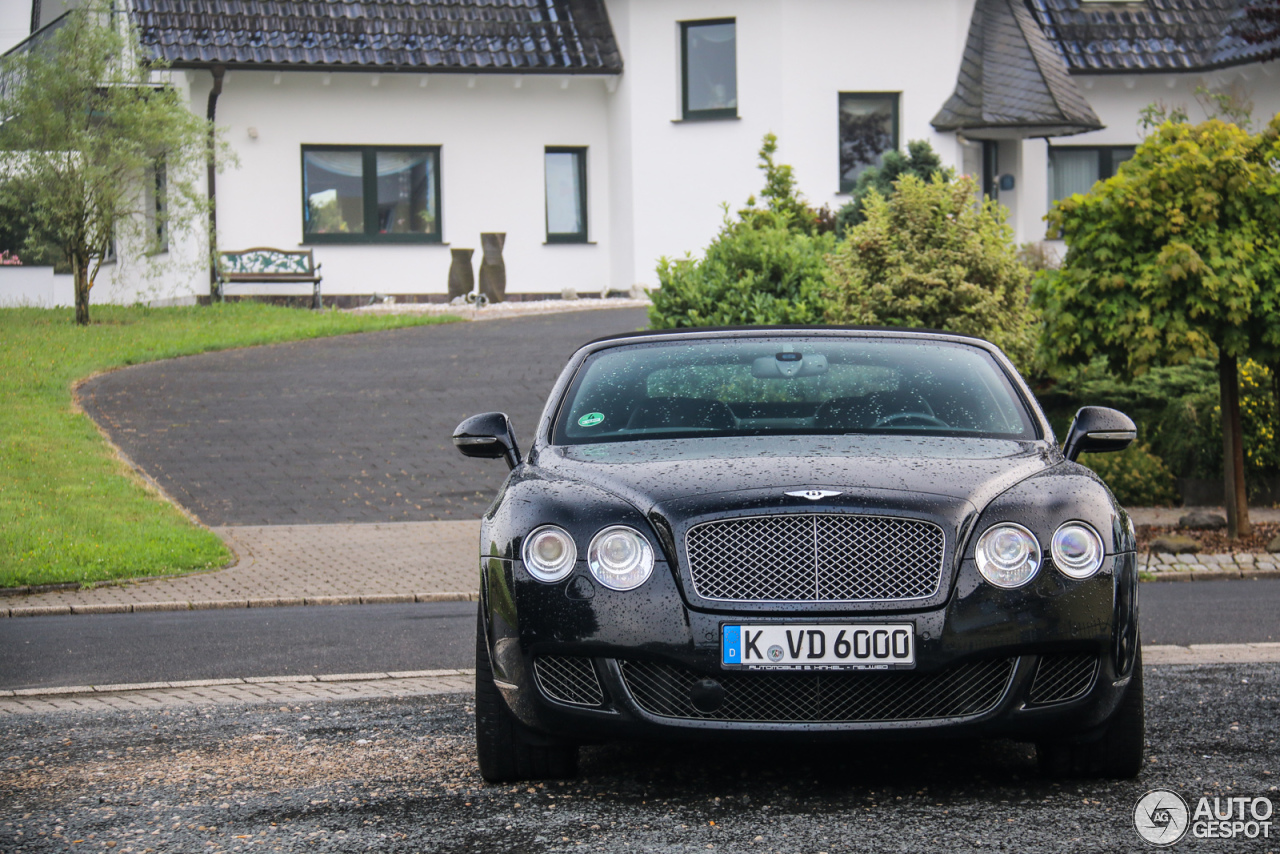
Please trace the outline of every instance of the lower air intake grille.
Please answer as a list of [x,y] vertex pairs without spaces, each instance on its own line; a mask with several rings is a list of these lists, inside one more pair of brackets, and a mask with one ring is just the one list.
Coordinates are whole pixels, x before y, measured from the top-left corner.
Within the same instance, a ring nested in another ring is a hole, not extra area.
[[673,665],[626,661],[620,662],[624,682],[641,709],[661,717],[747,722],[862,722],[919,720],[974,716],[994,708],[1006,690],[1013,668],[1012,659],[977,661],[927,674],[910,671],[851,672],[726,672],[717,677],[725,692],[721,708],[708,714],[695,709],[690,699],[690,688],[704,676]]
[[598,679],[591,658],[552,656],[535,658],[534,669],[540,689],[548,698],[565,704],[594,707],[602,705],[604,701],[604,693]]
[[1042,705],[1064,702],[1084,695],[1092,685],[1097,671],[1098,658],[1091,654],[1058,654],[1041,657],[1030,691],[1029,700],[1031,704]]

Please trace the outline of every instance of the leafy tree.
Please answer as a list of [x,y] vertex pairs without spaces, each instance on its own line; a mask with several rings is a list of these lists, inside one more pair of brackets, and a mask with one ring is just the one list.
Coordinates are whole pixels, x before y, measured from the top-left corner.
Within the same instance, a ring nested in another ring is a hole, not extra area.
[[188,111],[179,92],[153,81],[153,72],[128,21],[103,3],[94,3],[70,12],[58,28],[0,59],[0,151],[4,151],[5,181],[0,186],[0,206],[19,209],[27,246],[33,250],[52,245],[75,276],[76,323],[89,323],[89,295],[101,265],[116,241],[122,249],[146,251],[154,240],[155,201],[148,193],[158,169],[165,177],[161,197],[164,225],[171,237],[187,232],[205,206],[197,179],[209,136],[208,122]]
[[657,270],[661,288],[651,293],[650,323],[653,328],[667,328],[730,325],[805,324],[821,321],[821,293],[826,256],[835,245],[834,236],[822,226],[822,214],[807,205],[796,189],[792,167],[775,163],[776,136],[767,134],[759,153],[760,167],[765,173],[766,184],[760,194],[767,204],[761,209],[752,197],[734,220],[726,211],[721,230],[704,251],[703,258],[659,259]]
[[1062,268],[1038,277],[1033,296],[1046,321],[1042,353],[1048,364],[1082,364],[1099,354],[1119,376],[1136,376],[1157,365],[1174,365],[1205,357],[1217,359],[1229,534],[1249,533],[1239,395],[1238,360],[1251,357],[1273,365],[1280,350],[1280,202],[1280,119],[1278,115],[1262,133],[1254,134],[1215,118],[1197,125],[1168,122],[1152,133],[1113,177],[1096,185],[1087,196],[1078,194],[1059,202],[1049,216],[1051,226],[1062,230],[1068,247]]
[[939,174],[926,182],[912,173],[901,176],[888,199],[873,189],[866,198],[865,221],[851,229],[832,257],[827,278],[827,323],[935,328],[985,337],[1000,346],[1015,362],[1027,367],[1034,347],[1034,316],[1028,306],[1029,270],[1020,262],[1003,207],[990,200],[975,205],[975,184],[969,176],[949,180]]
[[868,197],[873,190],[886,198],[892,195],[896,181],[905,174],[913,175],[926,182],[938,174],[948,181],[954,177],[954,170],[943,165],[942,160],[927,140],[909,141],[907,154],[894,150],[885,153],[881,165],[868,167],[859,175],[849,201],[837,213],[836,222],[837,232],[842,234],[865,219],[864,208]]

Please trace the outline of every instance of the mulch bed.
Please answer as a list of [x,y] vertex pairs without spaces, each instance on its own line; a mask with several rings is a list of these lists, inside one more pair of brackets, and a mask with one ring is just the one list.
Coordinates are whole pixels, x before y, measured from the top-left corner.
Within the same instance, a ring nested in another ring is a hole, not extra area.
[[1200,554],[1248,553],[1265,554],[1267,545],[1280,533],[1280,523],[1254,523],[1252,533],[1233,540],[1228,539],[1225,529],[1215,530],[1195,530],[1180,528],[1176,526],[1158,526],[1140,525],[1136,527],[1139,553],[1145,553],[1148,549],[1150,542],[1157,537],[1172,534],[1191,537],[1200,542]]

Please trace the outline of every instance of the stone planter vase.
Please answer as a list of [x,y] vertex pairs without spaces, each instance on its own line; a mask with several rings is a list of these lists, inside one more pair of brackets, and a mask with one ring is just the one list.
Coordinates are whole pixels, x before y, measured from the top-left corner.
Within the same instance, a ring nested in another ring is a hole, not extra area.
[[450,301],[460,296],[464,297],[473,290],[475,282],[472,264],[474,249],[452,248],[451,252],[452,260],[448,276],[448,295]]
[[505,298],[506,280],[505,264],[502,255],[502,250],[505,243],[505,233],[481,233],[482,253],[479,275],[479,285],[481,293],[485,295],[491,303],[503,302]]

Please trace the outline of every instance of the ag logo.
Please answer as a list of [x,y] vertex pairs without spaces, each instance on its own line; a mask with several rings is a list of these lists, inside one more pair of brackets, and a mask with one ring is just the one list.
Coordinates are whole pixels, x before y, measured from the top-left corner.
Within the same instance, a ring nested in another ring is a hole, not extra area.
[[1172,845],[1180,840],[1186,834],[1189,823],[1189,809],[1184,799],[1176,793],[1165,789],[1156,789],[1145,794],[1137,803],[1134,813],[1134,822],[1135,828],[1145,841],[1161,847]]

